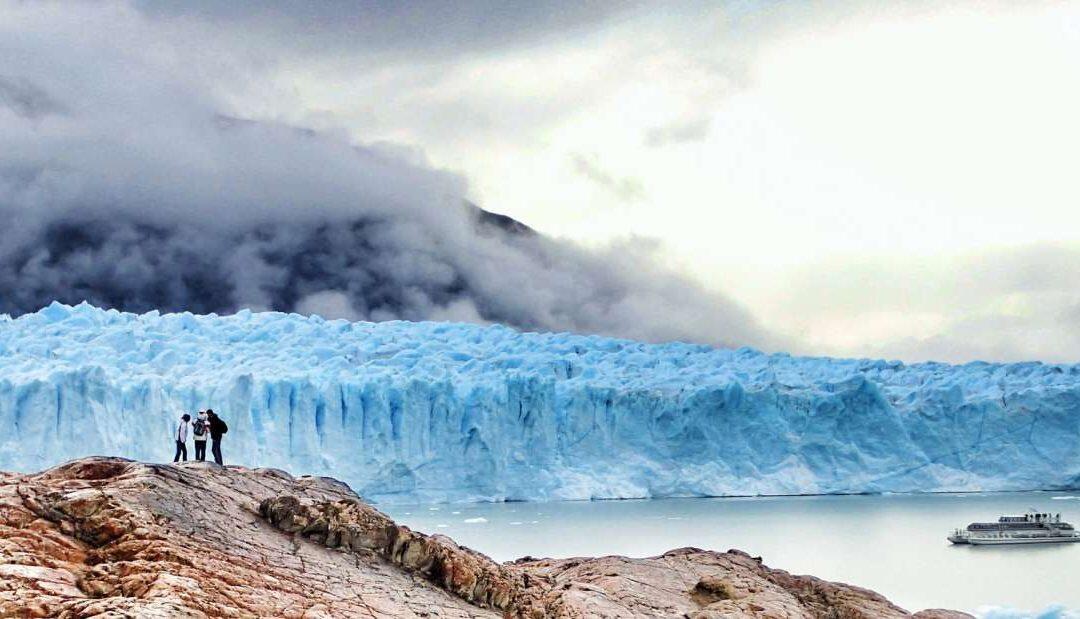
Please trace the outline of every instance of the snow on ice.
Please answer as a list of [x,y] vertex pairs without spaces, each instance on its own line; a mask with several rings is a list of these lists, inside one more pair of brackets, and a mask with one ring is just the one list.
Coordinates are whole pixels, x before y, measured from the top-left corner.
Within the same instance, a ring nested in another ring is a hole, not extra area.
[[34,314],[0,320],[0,470],[37,470],[67,459],[98,453],[165,462],[172,456],[171,429],[180,413],[213,407],[231,426],[223,444],[226,461],[341,478],[369,499],[386,502],[418,502],[877,492],[1059,489],[1080,487],[1080,366],[1033,363],[948,365],[767,355],[751,349],[727,350],[680,343],[657,345],[584,335],[521,333],[506,327],[440,323],[326,321],[317,317],[244,311],[231,316],[150,313],[141,315],[54,304]]

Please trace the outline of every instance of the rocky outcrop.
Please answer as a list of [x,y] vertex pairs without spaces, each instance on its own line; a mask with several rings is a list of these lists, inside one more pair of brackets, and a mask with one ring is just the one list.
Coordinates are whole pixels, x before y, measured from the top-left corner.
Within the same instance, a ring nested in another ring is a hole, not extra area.
[[410,572],[418,574],[447,591],[473,604],[516,614],[522,614],[529,587],[527,574],[498,564],[483,555],[459,546],[446,536],[428,536],[398,525],[381,513],[355,499],[313,503],[288,495],[264,500],[260,505],[260,513],[272,524],[287,532],[296,534],[328,547],[366,554],[373,553]]
[[338,617],[498,617],[498,613],[479,608],[410,574],[373,554],[343,553],[284,534],[261,518],[257,509],[262,498],[286,493],[312,500],[332,501],[356,498],[346,485],[324,478],[298,478],[270,469],[251,470],[196,463],[178,466],[145,464],[116,459],[90,458],[63,465],[34,476],[3,475],[0,485],[0,617],[138,617],[287,617],[308,619]]
[[[721,553],[691,548],[674,550],[657,557],[645,559],[611,557],[552,560],[524,559],[502,565],[443,536],[428,536],[399,525],[369,506],[352,499],[331,502],[302,500],[289,495],[265,499],[260,505],[260,513],[275,526],[328,547],[363,553],[372,552],[472,603],[501,610],[505,616],[528,618],[557,617],[687,617],[698,619],[729,617],[776,617],[882,618],[911,616],[875,592],[769,568],[758,559],[736,550]],[[916,617],[966,617],[949,611],[930,611],[944,614],[920,614]]]
[[[769,568],[745,553],[679,549],[654,558],[524,559],[502,565],[445,537],[426,535],[399,525],[364,503],[345,485],[327,478],[295,477],[274,469],[223,468],[208,464],[156,465],[109,458],[88,458],[33,475],[0,474],[0,617],[93,617],[501,617],[778,617],[883,618],[911,616],[874,592]],[[916,616],[945,618],[965,616],[947,611],[931,611]]]

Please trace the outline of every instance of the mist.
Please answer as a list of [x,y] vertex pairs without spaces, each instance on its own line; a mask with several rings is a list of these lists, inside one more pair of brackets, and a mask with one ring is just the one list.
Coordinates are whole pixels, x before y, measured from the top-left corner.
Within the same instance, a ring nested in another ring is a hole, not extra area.
[[502,323],[529,330],[566,330],[656,341],[687,340],[720,345],[770,345],[770,338],[741,307],[661,265],[653,242],[632,238],[591,249],[540,235],[511,220],[496,218],[469,203],[468,181],[460,174],[430,165],[416,145],[361,141],[343,132],[315,130],[260,118],[235,104],[237,89],[255,89],[259,76],[212,45],[203,47],[150,20],[125,4],[65,5],[4,4],[0,10],[0,214],[0,312],[16,315],[37,310],[54,300],[141,312],[154,310],[229,313],[241,309],[291,311],[358,320],[443,320]]

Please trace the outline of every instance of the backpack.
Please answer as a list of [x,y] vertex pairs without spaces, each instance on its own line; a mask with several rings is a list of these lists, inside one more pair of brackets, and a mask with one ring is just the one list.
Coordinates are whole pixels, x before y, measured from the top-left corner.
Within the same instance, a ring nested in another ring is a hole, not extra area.
[[193,425],[193,431],[195,436],[201,436],[205,434],[207,430],[207,423],[200,419],[197,419]]
[[225,435],[228,431],[228,427],[226,423],[222,420],[221,420],[219,416],[218,421],[220,430],[220,434]]

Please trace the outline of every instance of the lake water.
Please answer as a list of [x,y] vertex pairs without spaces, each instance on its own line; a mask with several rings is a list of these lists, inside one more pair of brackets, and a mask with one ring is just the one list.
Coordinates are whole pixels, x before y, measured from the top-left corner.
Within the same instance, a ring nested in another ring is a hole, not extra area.
[[1080,543],[1003,547],[953,546],[944,538],[953,529],[973,521],[995,520],[1001,514],[1020,514],[1030,508],[1060,514],[1069,521],[1080,525],[1080,493],[1019,493],[682,499],[580,502],[388,506],[382,509],[398,521],[420,531],[444,534],[501,562],[523,556],[552,557],[617,554],[643,558],[685,545],[717,550],[737,548],[762,557],[768,566],[871,588],[908,610],[941,607],[972,611],[988,605],[1037,610],[1054,604],[1080,610]]

